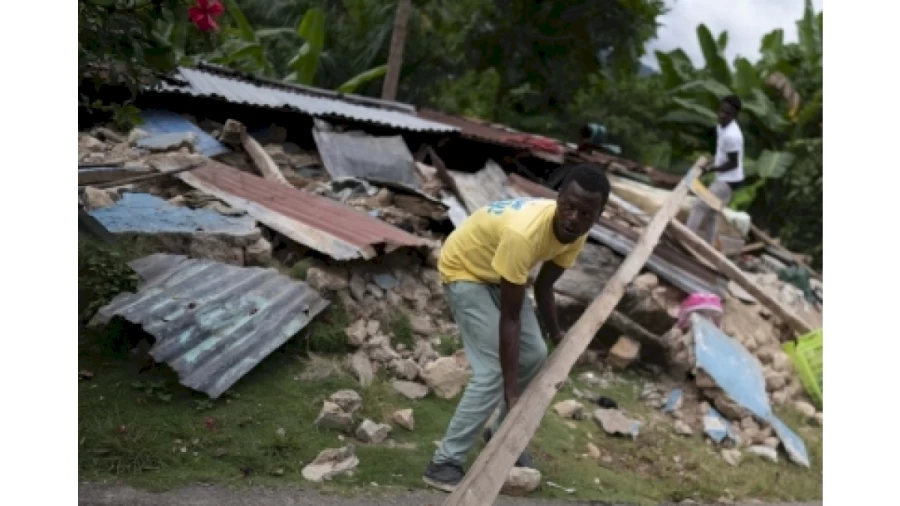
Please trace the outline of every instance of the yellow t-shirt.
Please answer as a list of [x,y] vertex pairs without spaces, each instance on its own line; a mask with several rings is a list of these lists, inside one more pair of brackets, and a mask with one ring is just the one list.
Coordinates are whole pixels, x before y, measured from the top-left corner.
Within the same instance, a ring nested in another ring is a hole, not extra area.
[[551,260],[562,268],[569,268],[573,266],[586,240],[586,235],[571,244],[560,243],[553,234],[552,223],[556,208],[556,201],[548,199],[516,199],[496,202],[475,212],[450,234],[442,248],[438,268],[443,282],[467,281],[499,285],[501,277],[515,284],[525,284],[532,269],[540,263]]

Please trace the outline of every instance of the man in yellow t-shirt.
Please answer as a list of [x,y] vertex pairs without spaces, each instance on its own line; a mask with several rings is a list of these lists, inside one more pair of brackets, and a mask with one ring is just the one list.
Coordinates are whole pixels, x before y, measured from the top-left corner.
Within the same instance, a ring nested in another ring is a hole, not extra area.
[[[569,170],[556,199],[519,199],[497,202],[476,211],[449,236],[442,248],[438,266],[447,300],[459,329],[473,373],[442,441],[423,477],[426,483],[444,491],[452,491],[463,478],[462,462],[496,406],[501,402],[501,411],[493,429],[497,428],[523,391],[541,368],[547,356],[547,350],[534,309],[525,292],[530,272],[539,264],[543,264],[535,282],[534,293],[538,311],[551,341],[559,342],[563,334],[557,322],[553,285],[566,269],[573,266],[586,240],[587,234],[602,212],[610,193],[610,184],[604,172],[594,165],[576,165]],[[523,452],[516,464],[520,467],[533,467],[529,455]],[[493,431],[487,430],[484,438],[489,439]]]

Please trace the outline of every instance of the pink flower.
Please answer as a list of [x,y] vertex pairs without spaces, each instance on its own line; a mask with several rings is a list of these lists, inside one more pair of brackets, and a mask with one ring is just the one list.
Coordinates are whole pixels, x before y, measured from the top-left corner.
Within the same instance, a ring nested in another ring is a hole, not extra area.
[[219,0],[196,0],[196,4],[188,10],[189,17],[199,30],[203,32],[215,31],[219,28],[215,20],[224,13],[224,7]]

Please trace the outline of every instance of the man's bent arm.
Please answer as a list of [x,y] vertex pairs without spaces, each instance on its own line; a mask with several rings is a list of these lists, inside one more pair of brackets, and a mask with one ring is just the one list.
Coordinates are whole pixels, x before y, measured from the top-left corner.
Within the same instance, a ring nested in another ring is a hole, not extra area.
[[713,172],[726,172],[734,169],[738,167],[738,152],[731,152],[727,154],[727,160],[722,164],[718,166],[713,166],[707,170]]
[[556,281],[560,278],[564,271],[564,269],[551,260],[543,263],[542,267],[536,280],[534,290],[538,312],[547,332],[552,340],[556,343],[562,337],[562,333],[558,323],[555,297],[553,287]]
[[520,315],[525,295],[525,286],[512,283],[503,278],[501,281],[499,334],[500,338],[499,349],[499,355],[503,379],[505,397],[507,405],[510,409],[519,397],[518,385],[519,346],[521,331],[521,322]]

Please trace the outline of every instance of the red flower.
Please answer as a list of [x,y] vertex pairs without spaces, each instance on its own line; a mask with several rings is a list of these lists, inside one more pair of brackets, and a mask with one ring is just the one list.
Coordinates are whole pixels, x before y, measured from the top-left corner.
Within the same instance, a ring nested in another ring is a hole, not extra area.
[[215,20],[224,12],[224,7],[219,0],[196,0],[196,4],[187,11],[190,19],[197,27],[201,32],[215,31],[219,28]]

